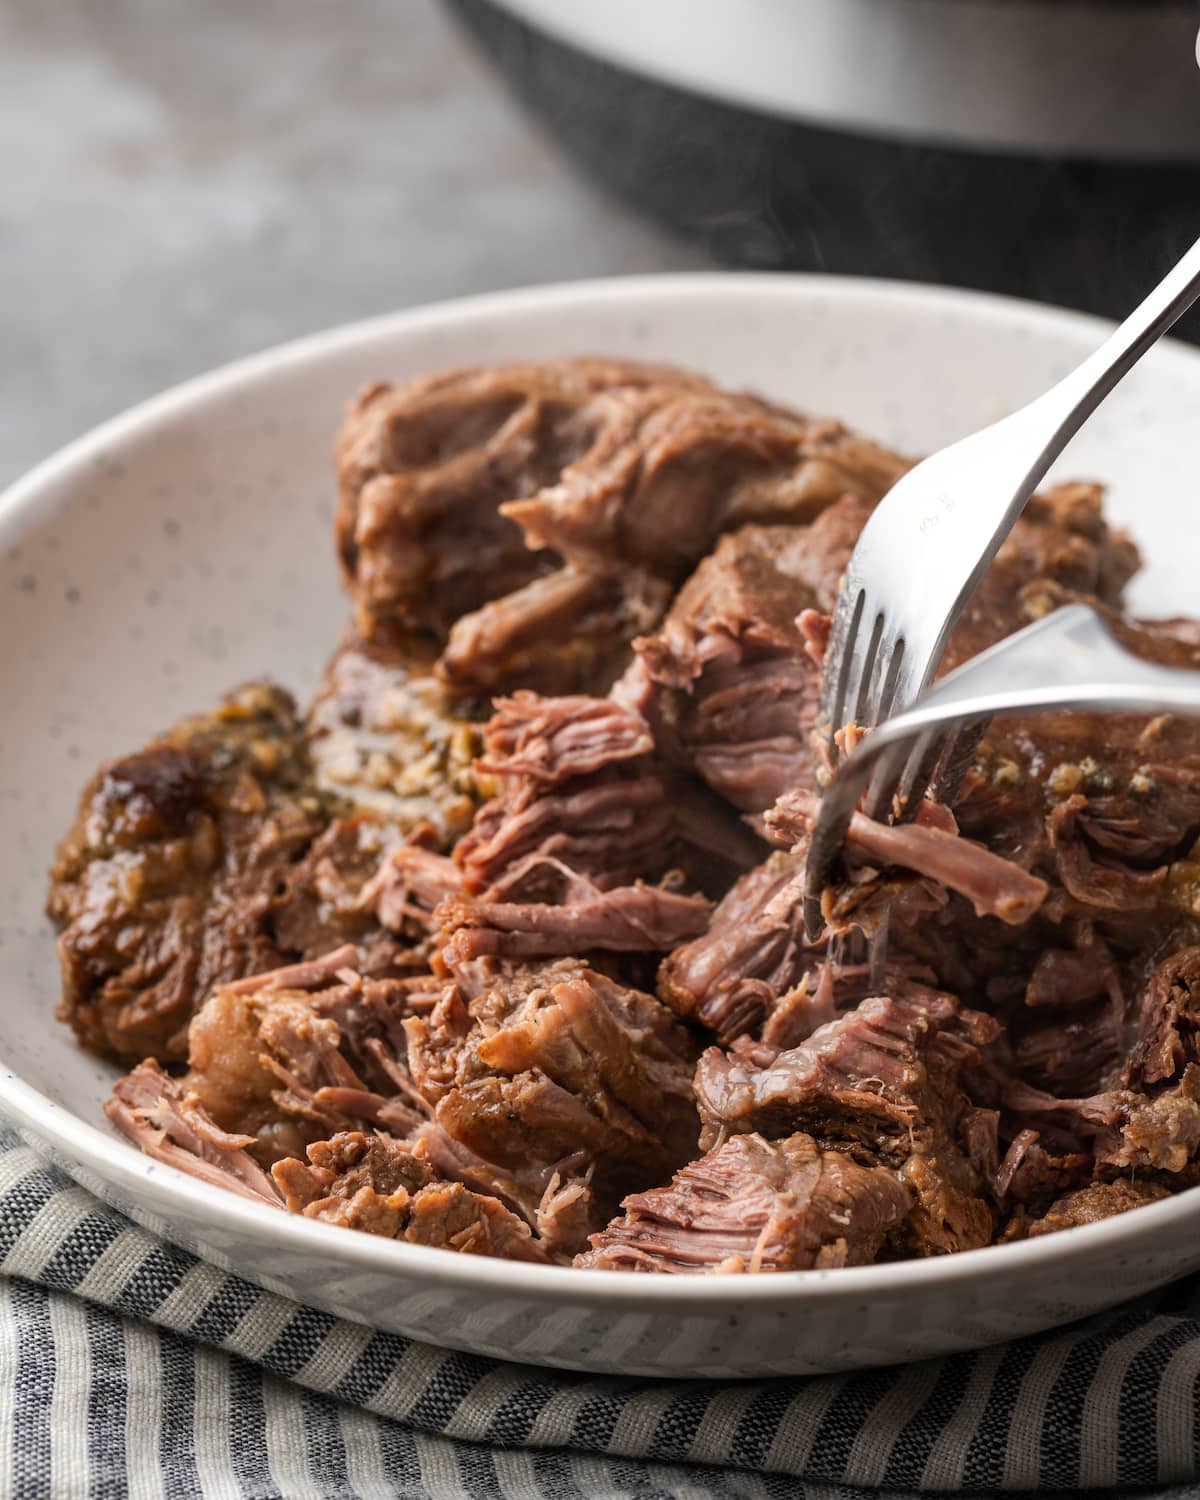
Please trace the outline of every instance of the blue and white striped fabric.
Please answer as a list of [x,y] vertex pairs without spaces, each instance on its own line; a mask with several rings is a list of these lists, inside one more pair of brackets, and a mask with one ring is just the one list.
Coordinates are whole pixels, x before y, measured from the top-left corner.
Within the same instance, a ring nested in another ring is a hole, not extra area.
[[1146,1485],[1172,1485],[1163,1494],[1200,1497],[1200,1415],[1200,1284],[1195,1279],[1075,1327],[992,1350],[903,1368],[844,1376],[719,1385],[575,1376],[448,1353],[370,1331],[268,1293],[157,1240],[51,1169],[11,1135],[0,1138],[0,1497],[98,1497],[315,1500],[506,1497],[517,1500],[629,1497],[795,1497],[799,1500],[847,1500],[884,1491],[897,1499],[920,1492],[994,1494],[1104,1490],[1124,1496]]

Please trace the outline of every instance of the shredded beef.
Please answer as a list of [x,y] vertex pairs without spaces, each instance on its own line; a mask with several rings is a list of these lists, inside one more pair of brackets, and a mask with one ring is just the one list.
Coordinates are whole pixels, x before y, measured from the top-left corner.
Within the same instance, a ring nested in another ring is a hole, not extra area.
[[677,394],[708,391],[707,382],[665,367],[596,360],[566,360],[544,364],[456,370],[395,385],[377,383],[364,389],[350,406],[338,437],[337,459],[340,495],[336,541],[344,576],[354,595],[360,628],[372,640],[395,626],[445,633],[460,617],[554,569],[554,553],[528,547],[519,527],[500,508],[559,483],[567,472],[584,473],[597,467],[628,427],[627,410],[656,409]]
[[824,1146],[851,1150],[867,1161],[891,1164],[915,1194],[916,1204],[906,1223],[905,1238],[911,1254],[937,1254],[984,1244],[992,1238],[993,1220],[978,1179],[955,1136],[968,1102],[960,1087],[960,1071],[981,1061],[980,1048],[995,1039],[998,1029],[989,1017],[961,1010],[954,998],[913,982],[898,982],[890,995],[873,997],[820,1028],[798,1046],[782,1052],[743,1038],[726,1054],[712,1048],[701,1057],[694,1084],[703,1125],[702,1143],[712,1147],[730,1134],[757,1130],[770,1137],[805,1129]]
[[591,1239],[591,1250],[577,1258],[576,1265],[592,1268],[681,1273],[779,1271],[863,1264],[874,1260],[887,1237],[905,1219],[912,1205],[911,1194],[895,1175],[882,1168],[862,1166],[843,1153],[820,1149],[809,1135],[797,1134],[776,1143],[751,1133],[737,1137],[677,1173],[669,1187],[634,1194],[623,1201],[624,1214]]
[[377,1135],[369,1139],[360,1132],[344,1132],[308,1147],[308,1164],[294,1158],[279,1162],[271,1170],[290,1212],[382,1236],[466,1253],[542,1262],[547,1257],[523,1220],[493,1197],[471,1191],[460,1183],[438,1182],[423,1155],[401,1142]]
[[661,1178],[688,1158],[699,1131],[691,1092],[692,1048],[685,1031],[654,998],[624,986],[572,959],[496,976],[469,1003],[453,988],[430,1016],[407,1021],[411,1076],[446,1133],[479,1155],[512,1170],[537,1163],[556,1169],[567,1159],[590,1170],[601,1213],[638,1184]]
[[[450,371],[360,393],[338,436],[337,550],[354,613],[304,717],[283,690],[254,683],[96,772],[53,866],[48,911],[59,929],[64,1017],[88,1047],[133,1065],[106,1107],[114,1124],[150,1155],[256,1201],[392,1239],[544,1263],[661,1272],[778,1271],[950,1252],[1092,1222],[1200,1182],[1200,778],[1195,725],[1170,715],[1043,715],[997,720],[965,742],[905,823],[854,817],[818,945],[801,927],[804,858],[830,760],[816,721],[832,607],[857,536],[908,462],[847,431],[667,367],[594,358]],[[1052,609],[1082,599],[1144,660],[1200,669],[1200,625],[1190,620],[1131,621],[1121,610],[1137,549],[1104,521],[1098,487],[1075,483],[1033,496],[964,611],[939,668],[943,673]],[[863,731],[834,725],[848,750]]]
[[158,1064],[148,1060],[118,1082],[105,1110],[110,1120],[145,1153],[169,1165],[179,1167],[202,1180],[277,1206],[280,1200],[269,1177],[247,1149],[255,1144],[255,1137],[222,1130],[211,1117],[196,1094],[183,1083],[164,1074]]
[[771,909],[772,898],[793,884],[802,873],[800,864],[779,852],[739,879],[716,909],[705,933],[677,948],[663,961],[658,978],[658,994],[685,1019],[698,1021],[726,1041],[758,1030],[784,994],[797,987],[822,959],[826,947],[810,948],[804,941],[802,919],[798,905],[782,912]]
[[445,930],[443,950],[452,965],[487,954],[514,959],[607,951],[636,953],[667,951],[704,931],[710,908],[702,888],[747,863],[754,841],[700,790],[689,795],[655,763],[650,730],[639,714],[613,700],[578,695],[550,698],[524,692],[498,701],[480,765],[501,784],[500,794],[481,808],[471,831],[460,840],[454,855],[462,868],[461,898],[447,901],[439,913]]
[[409,1011],[407,981],[363,979],[357,970],[355,949],[345,947],[309,964],[275,970],[218,988],[193,1019],[188,1034],[189,1069],[180,1083],[219,1127],[243,1137],[251,1154],[266,1166],[285,1155],[300,1153],[312,1141],[363,1120],[378,1121],[390,1129],[406,1131],[420,1123],[426,1112],[407,1078],[403,1021]]
[[862,498],[846,495],[809,526],[747,526],[723,537],[680,591],[659,633],[636,642],[640,660],[621,691],[638,696],[664,750],[679,764],[694,770],[715,790],[744,812],[762,812],[793,786],[814,783],[815,769],[810,743],[821,679],[797,620],[806,609],[832,609],[838,579],[871,506]]

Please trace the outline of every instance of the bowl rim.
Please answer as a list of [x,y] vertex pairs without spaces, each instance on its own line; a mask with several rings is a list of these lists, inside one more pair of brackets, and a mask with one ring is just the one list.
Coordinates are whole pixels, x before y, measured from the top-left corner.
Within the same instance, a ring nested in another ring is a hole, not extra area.
[[[341,1260],[351,1268],[453,1286],[550,1294],[560,1302],[617,1302],[632,1308],[684,1303],[711,1310],[735,1293],[740,1304],[780,1303],[815,1296],[861,1302],[874,1292],[895,1296],[946,1283],[1031,1272],[1072,1259],[1107,1258],[1200,1215],[1200,1191],[1191,1188],[1128,1213],[1046,1236],[937,1257],[827,1270],[788,1271],[759,1276],[643,1276],[475,1256],[357,1233],[248,1200],[142,1155],[131,1144],[52,1101],[0,1060],[0,1109],[24,1135],[136,1200],[143,1219],[162,1215],[224,1224],[243,1235]],[[984,321],[1099,341],[1113,326],[1099,317],[990,293],[868,278],[765,272],[687,272],[593,279],[533,286],[452,299],[344,324],[269,348],[189,379],[122,412],[62,447],[0,493],[0,537],[58,502],[68,486],[104,453],[214,401],[333,355],[445,326],[597,303],[694,302],[732,294],[765,304],[796,298],[945,312],[951,304]],[[1180,361],[1200,376],[1200,350],[1167,339],[1153,354],[1155,361]]]

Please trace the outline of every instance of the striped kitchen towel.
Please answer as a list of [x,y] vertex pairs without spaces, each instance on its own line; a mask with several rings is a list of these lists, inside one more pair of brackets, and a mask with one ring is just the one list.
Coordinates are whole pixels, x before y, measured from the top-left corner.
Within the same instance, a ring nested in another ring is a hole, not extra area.
[[1200,1286],[1195,1279],[1076,1326],[985,1352],[855,1375],[721,1385],[591,1377],[538,1370],[430,1348],[348,1323],[266,1292],[170,1246],[111,1210],[41,1161],[12,1135],[0,1138],[0,1497],[242,1497],[319,1500],[443,1497],[566,1500],[570,1497],[797,1497],[802,1500],[844,1500],[867,1495],[1056,1493],[1099,1489],[1124,1496],[1158,1484],[1171,1496],[1200,1495],[1200,1435],[1196,1394],[1200,1363]]

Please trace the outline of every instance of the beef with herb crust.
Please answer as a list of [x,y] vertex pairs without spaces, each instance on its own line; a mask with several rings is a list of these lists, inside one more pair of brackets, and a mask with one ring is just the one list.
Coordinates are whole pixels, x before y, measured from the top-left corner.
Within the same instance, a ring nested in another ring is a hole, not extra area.
[[211,714],[188,717],[143,750],[102,766],[82,796],[77,822],[62,842],[52,871],[48,912],[58,926],[63,988],[60,1012],[88,1047],[119,1059],[181,1061],[186,1053],[186,1027],[196,1009],[222,984],[301,959],[314,958],[349,941],[363,942],[367,966],[376,974],[401,973],[413,966],[413,936],[383,931],[372,913],[322,895],[322,881],[343,891],[360,886],[374,857],[382,859],[397,837],[394,829],[364,813],[345,818],[346,807],[315,787],[300,722],[289,694],[260,682],[231,693]]

